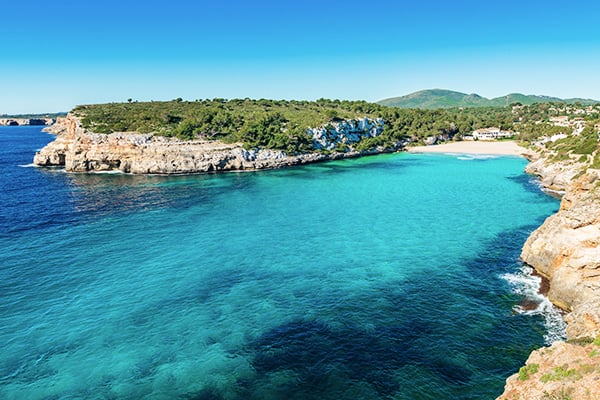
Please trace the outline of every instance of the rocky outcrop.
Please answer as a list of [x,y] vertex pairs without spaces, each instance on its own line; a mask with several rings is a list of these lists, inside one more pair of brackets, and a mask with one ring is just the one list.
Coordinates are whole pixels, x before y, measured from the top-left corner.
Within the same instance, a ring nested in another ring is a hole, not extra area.
[[[548,279],[550,283],[548,297],[556,305],[569,312],[566,317],[568,338],[595,337],[600,334],[600,170],[588,169],[586,173],[573,179],[569,187],[557,186],[567,190],[561,201],[559,212],[547,219],[542,226],[532,233],[524,245],[521,257],[523,261],[535,268],[537,272]],[[576,176],[572,171],[566,172],[564,167],[542,169],[545,181],[560,182],[564,176]],[[556,177],[548,176],[547,171],[559,171]]]
[[54,123],[56,119],[50,118],[0,118],[0,126],[18,126],[39,125],[37,126],[46,125],[50,125]]
[[313,147],[318,150],[334,150],[341,145],[350,145],[358,142],[365,138],[379,136],[382,132],[384,127],[384,123],[383,119],[375,119],[363,118],[358,120],[354,119],[330,123],[318,128],[312,128],[308,130],[308,134],[312,136],[313,140]]
[[280,150],[256,149],[246,149],[239,143],[230,144],[217,141],[197,140],[187,141],[148,134],[128,133],[96,134],[84,131],[78,118],[69,114],[64,120],[59,120],[52,132],[57,133],[57,138],[34,156],[34,164],[42,166],[64,166],[67,171],[81,172],[119,170],[126,173],[141,174],[179,174],[236,170],[246,170],[276,168],[328,160],[354,157],[398,150],[403,144],[390,148],[378,148],[367,151],[354,151],[328,152],[342,142],[345,146],[355,143],[366,137],[374,137],[381,133],[383,121],[366,119],[355,121],[347,121],[310,130],[317,149],[329,150],[325,152],[316,151],[309,153],[290,155]]
[[61,134],[66,134],[67,132],[68,124],[69,119],[66,117],[59,117],[50,124],[46,124],[49,125],[42,129],[45,133],[46,132],[58,135]]
[[580,344],[557,342],[550,347],[533,352],[520,372],[510,377],[507,381],[504,394],[499,399],[546,399],[561,398],[584,399],[600,399],[600,339],[586,346],[580,345],[593,338],[600,338],[600,170],[586,169],[586,165],[572,159],[553,163],[548,157],[541,157],[527,166],[527,171],[538,176],[545,187],[558,191],[564,191],[559,211],[550,217],[530,235],[523,248],[521,258],[549,281],[548,297],[553,303],[566,311],[567,338]]
[[556,342],[552,346],[532,352],[525,365],[520,369],[519,373],[508,378],[504,392],[497,400],[547,400],[556,399],[595,400],[600,399],[600,343],[574,343]]
[[531,163],[526,167],[525,171],[530,174],[538,176],[543,186],[548,189],[555,191],[564,192],[572,183],[577,175],[581,175],[581,171],[585,169],[585,164],[573,159],[553,162],[546,156],[541,156],[540,154],[530,153],[532,158]]

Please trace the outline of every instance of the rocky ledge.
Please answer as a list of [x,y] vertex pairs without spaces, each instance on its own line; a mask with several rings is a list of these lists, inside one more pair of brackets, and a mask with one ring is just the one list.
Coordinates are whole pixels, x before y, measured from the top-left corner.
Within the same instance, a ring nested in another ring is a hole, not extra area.
[[37,125],[35,126],[44,125],[49,125],[54,124],[56,120],[52,118],[0,118],[0,126],[22,126]]
[[534,351],[518,373],[508,378],[504,393],[498,400],[565,400],[569,399],[576,400],[600,400],[600,341],[589,343],[584,341],[575,343],[557,342],[549,347]]
[[292,155],[280,150],[258,149],[245,149],[241,143],[224,143],[219,141],[195,140],[187,141],[148,134],[128,133],[97,134],[88,132],[81,126],[80,119],[70,114],[47,130],[58,135],[57,138],[36,154],[33,161],[38,166],[64,166],[68,172],[87,172],[117,170],[125,173],[142,174],[179,174],[239,170],[269,169],[336,159],[356,157],[365,155],[396,151],[402,148],[404,144],[398,143],[395,147],[377,148],[366,151],[356,151],[336,152],[331,150],[341,143],[350,145],[359,141],[365,137],[373,137],[381,134],[383,121],[366,119],[345,121],[309,130],[317,151]]
[[550,217],[535,231],[530,235],[523,248],[521,258],[549,281],[548,299],[566,312],[568,342],[557,342],[550,347],[534,351],[519,372],[508,379],[504,394],[498,399],[600,399],[600,174],[600,170],[586,169],[586,165],[573,160],[551,162],[549,157],[541,157],[527,166],[527,172],[539,176],[544,186],[552,190],[564,192],[559,211]]

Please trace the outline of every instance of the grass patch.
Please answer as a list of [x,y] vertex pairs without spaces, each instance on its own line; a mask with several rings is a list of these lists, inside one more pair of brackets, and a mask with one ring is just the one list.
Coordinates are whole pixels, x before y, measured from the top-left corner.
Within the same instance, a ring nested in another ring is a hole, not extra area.
[[566,343],[572,344],[574,345],[585,346],[595,342],[594,338],[590,337],[579,337],[581,338],[576,338],[567,340]]
[[589,155],[598,149],[598,134],[589,126],[582,131],[580,135],[571,135],[565,138],[557,140],[557,141],[548,145],[548,147],[562,154],[568,154]]
[[580,364],[579,372],[582,374],[586,374],[593,373],[596,369],[597,368],[593,365],[587,364],[582,364],[581,366]]
[[519,370],[518,377],[519,381],[525,381],[529,379],[530,379],[530,375],[537,373],[539,369],[539,365],[537,364],[532,364],[521,367]]
[[600,152],[598,152],[594,157],[592,163],[589,167],[589,168],[596,169],[600,169]]
[[573,400],[572,394],[573,390],[572,388],[562,388],[560,389],[549,393],[545,390],[542,399],[540,400]]
[[574,369],[568,369],[568,366],[558,366],[560,367],[555,367],[551,373],[547,373],[542,375],[539,379],[544,383],[552,381],[560,381],[567,380],[576,381],[582,378],[581,374],[578,370]]

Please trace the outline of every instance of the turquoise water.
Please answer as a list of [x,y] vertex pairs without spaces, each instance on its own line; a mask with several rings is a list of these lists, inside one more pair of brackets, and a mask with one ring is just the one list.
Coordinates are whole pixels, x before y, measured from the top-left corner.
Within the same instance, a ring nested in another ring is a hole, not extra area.
[[527,296],[536,297],[535,287],[517,258],[526,236],[559,206],[556,200],[543,194],[533,179],[522,172],[526,162],[520,158],[396,154],[325,163],[283,170],[180,177],[72,174],[29,167],[34,151],[53,138],[35,127],[0,128],[0,247],[0,344],[0,399],[69,399],[74,398],[163,399],[490,399],[501,394],[506,377],[516,371],[531,350],[562,335],[555,311],[547,305],[525,313],[517,306]]

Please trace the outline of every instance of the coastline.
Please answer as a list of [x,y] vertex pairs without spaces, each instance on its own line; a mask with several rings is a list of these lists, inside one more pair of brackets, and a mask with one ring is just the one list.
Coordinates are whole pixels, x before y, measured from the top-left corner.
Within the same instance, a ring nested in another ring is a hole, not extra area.
[[523,156],[530,153],[530,150],[520,146],[514,141],[461,141],[436,145],[407,147],[405,151],[412,153],[450,153],[488,155],[502,155]]
[[546,281],[541,288],[551,302],[565,312],[564,319],[567,325],[567,341],[556,341],[549,347],[543,347],[533,351],[518,372],[507,378],[504,392],[497,400],[558,398],[587,399],[600,399],[600,297],[600,170],[590,168],[575,157],[560,161],[553,160],[553,153],[533,153],[536,160],[526,166],[526,172],[538,177],[544,188],[564,192],[559,211],[547,218],[542,225],[532,232],[524,244],[520,259]]
[[[405,147],[405,142],[399,142],[366,150],[360,150],[347,147],[344,152],[327,150],[332,144],[322,137],[320,129],[316,129],[315,140],[324,140],[329,147],[318,146],[311,152],[290,154],[283,150],[256,148],[246,149],[242,143],[227,143],[216,140],[195,139],[187,140],[129,132],[118,132],[107,134],[98,134],[86,131],[82,126],[80,118],[70,114],[46,130],[57,135],[56,139],[35,154],[33,161],[34,165],[50,167],[64,167],[67,172],[95,172],[118,171],[125,173],[171,175],[274,169],[298,165],[400,151]],[[363,137],[373,137],[376,126],[369,131],[357,130],[356,124],[339,123],[334,134],[344,138],[344,143],[355,143]],[[376,124],[366,118],[362,125]]]
[[[552,154],[543,154],[522,147],[513,141],[490,142],[484,141],[467,141],[428,146],[386,148],[342,153],[309,153],[291,156],[276,150],[245,150],[241,144],[200,141],[185,141],[132,133],[94,134],[82,129],[78,119],[70,116],[48,129],[58,137],[35,155],[34,164],[42,166],[63,166],[70,172],[120,172],[138,174],[180,174],[269,169],[346,158],[351,158],[403,150],[412,153],[436,153],[523,157],[533,161],[527,167],[526,172],[538,176],[545,189],[566,192],[559,212],[546,220],[528,239],[520,258],[546,280],[540,290],[546,293],[551,302],[566,311],[567,335],[569,339],[592,338],[600,333],[600,269],[598,249],[600,222],[597,218],[600,213],[599,203],[600,171],[591,169],[582,175],[584,165],[579,157],[560,162],[553,161]],[[535,382],[522,380],[519,373],[508,378],[505,393],[498,399],[507,399],[527,393],[526,397],[513,398],[539,398],[530,396],[532,383],[538,384],[543,374],[551,373],[555,365],[547,361],[535,376]],[[578,354],[579,346],[563,342],[557,342],[551,347],[567,354]],[[532,353],[529,360],[537,360],[542,353],[549,360],[552,353],[543,348]],[[555,386],[539,385],[538,390],[555,392]],[[597,375],[588,375],[600,379],[600,357],[597,358]]]

